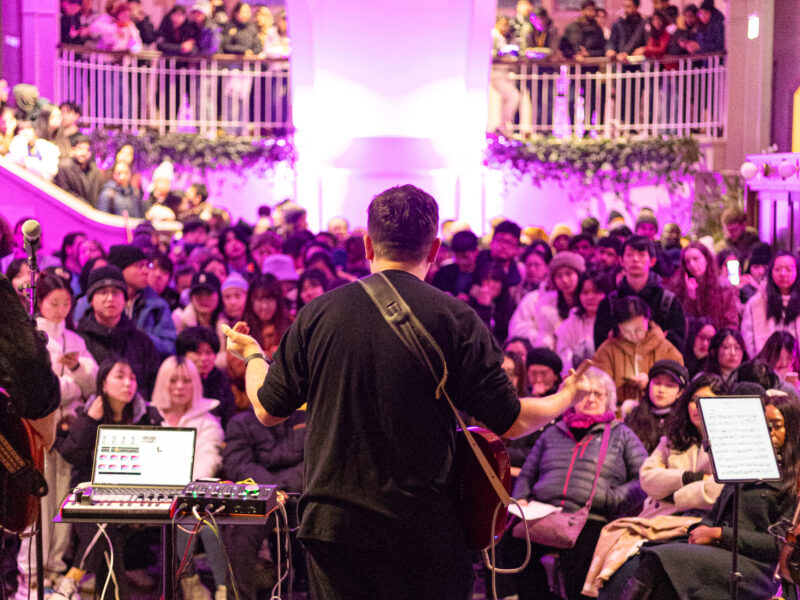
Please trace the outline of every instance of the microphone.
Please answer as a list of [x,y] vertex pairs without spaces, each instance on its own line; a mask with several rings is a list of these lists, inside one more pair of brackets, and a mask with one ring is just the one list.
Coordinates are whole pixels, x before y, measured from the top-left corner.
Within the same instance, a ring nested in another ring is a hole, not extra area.
[[22,227],[22,231],[24,240],[24,248],[27,254],[28,264],[31,271],[38,271],[37,258],[37,252],[39,251],[41,243],[41,227],[38,221],[30,219],[25,221]]

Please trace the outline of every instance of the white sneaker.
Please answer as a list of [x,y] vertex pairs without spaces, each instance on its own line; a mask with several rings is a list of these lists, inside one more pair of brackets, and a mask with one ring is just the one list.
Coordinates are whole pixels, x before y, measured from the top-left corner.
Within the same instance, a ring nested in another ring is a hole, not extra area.
[[63,577],[56,587],[53,594],[49,596],[48,600],[80,600],[80,596],[78,592],[78,586],[76,581],[70,577]]
[[211,592],[201,583],[199,575],[195,574],[196,575],[182,577],[180,581],[183,594],[184,600],[211,600]]
[[215,592],[214,600],[227,600],[227,587],[224,585],[218,585]]

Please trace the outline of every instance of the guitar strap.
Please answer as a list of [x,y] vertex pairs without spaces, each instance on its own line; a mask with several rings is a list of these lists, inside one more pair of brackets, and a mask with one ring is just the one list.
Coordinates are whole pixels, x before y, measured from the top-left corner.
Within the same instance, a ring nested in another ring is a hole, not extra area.
[[[445,397],[475,456],[503,505],[507,507],[512,502],[508,493],[477,444],[446,391],[445,386],[448,376],[448,368],[441,349],[425,327],[414,314],[396,289],[384,274],[379,272],[358,280],[392,329],[409,350],[430,372],[437,383],[436,398]],[[435,366],[435,364],[441,365],[441,375]]]

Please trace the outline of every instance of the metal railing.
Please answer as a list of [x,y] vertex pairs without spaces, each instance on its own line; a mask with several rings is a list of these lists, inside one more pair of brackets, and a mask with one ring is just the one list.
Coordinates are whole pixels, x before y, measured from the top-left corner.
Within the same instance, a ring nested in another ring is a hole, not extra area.
[[[631,134],[648,136],[669,135],[693,135],[710,138],[724,139],[726,134],[728,99],[728,72],[723,53],[690,56],[668,56],[658,60],[645,59],[635,63],[620,63],[603,58],[586,60],[582,62],[500,58],[494,60],[492,70],[492,87],[497,95],[490,103],[489,124],[517,134],[544,134],[609,137]],[[515,95],[519,100],[512,121],[510,111]],[[506,115],[503,119],[503,100],[506,101]]]
[[106,52],[79,46],[63,46],[59,48],[57,55],[57,102],[74,101],[82,107],[82,123],[93,128],[115,126],[131,132],[150,127],[161,132],[195,132],[212,137],[221,131],[237,135],[259,136],[291,129],[292,125],[289,61],[282,59],[259,59],[247,56],[219,55],[204,57],[174,57],[151,51],[133,55],[126,52]]

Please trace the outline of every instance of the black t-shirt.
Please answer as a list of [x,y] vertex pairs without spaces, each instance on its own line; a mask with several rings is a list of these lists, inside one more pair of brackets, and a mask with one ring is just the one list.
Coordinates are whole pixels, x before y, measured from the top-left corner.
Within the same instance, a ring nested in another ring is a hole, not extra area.
[[[434,540],[439,544],[458,544],[462,534],[456,522],[446,488],[455,445],[455,419],[444,398],[436,399],[433,377],[404,346],[358,282],[332,290],[304,307],[284,336],[258,396],[267,413],[283,418],[308,401],[307,439],[305,453],[305,491],[301,501],[301,536],[359,547],[382,547]],[[504,433],[517,418],[520,408],[514,389],[501,369],[502,352],[490,333],[471,308],[404,271],[389,271],[385,273],[443,350],[449,369],[447,389],[457,407],[499,433]]]

